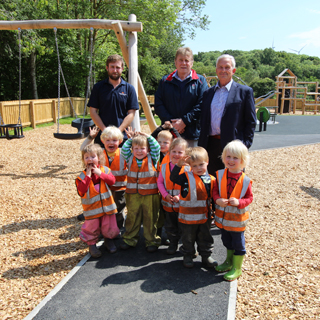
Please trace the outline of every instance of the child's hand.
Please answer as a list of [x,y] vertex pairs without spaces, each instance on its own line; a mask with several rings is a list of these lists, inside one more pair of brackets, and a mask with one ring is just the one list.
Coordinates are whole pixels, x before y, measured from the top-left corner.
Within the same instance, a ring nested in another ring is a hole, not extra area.
[[180,167],[189,165],[187,161],[190,157],[191,156],[184,156],[178,160],[177,165]]
[[100,168],[99,168],[95,165],[93,165],[92,168],[92,173],[93,173],[99,176],[101,175],[101,171]]
[[173,202],[176,203],[180,202],[179,201],[179,195],[175,195],[173,198]]
[[128,138],[133,138],[136,134],[135,130],[132,130],[132,128],[130,125],[126,130],[125,128],[126,135],[127,133]]
[[165,198],[167,202],[170,202],[168,203],[173,204],[173,198],[169,193]]
[[232,206],[233,206],[237,207],[239,204],[239,200],[233,197],[232,196],[229,200],[229,204]]
[[173,127],[170,121],[165,121],[165,122],[162,126],[162,128],[166,130],[169,129],[173,128]]
[[148,138],[149,136],[150,135],[144,132],[139,132],[139,136],[140,135],[144,136]]
[[223,208],[228,206],[228,199],[220,198],[216,200],[216,204]]
[[90,177],[90,179],[92,175],[92,171],[93,165],[92,164],[88,164],[86,168],[86,175]]
[[94,128],[89,127],[89,135],[92,140],[95,138],[100,130],[97,126],[92,127]]

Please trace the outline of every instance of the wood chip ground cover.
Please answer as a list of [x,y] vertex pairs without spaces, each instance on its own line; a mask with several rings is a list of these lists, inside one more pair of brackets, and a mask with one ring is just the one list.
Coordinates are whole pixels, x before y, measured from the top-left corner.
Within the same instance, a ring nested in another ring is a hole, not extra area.
[[[81,225],[75,218],[82,210],[73,180],[82,168],[79,149],[80,140],[60,140],[52,138],[56,128],[52,126],[25,132],[25,139],[11,140],[1,139],[0,176],[1,203],[0,256],[0,319],[22,319],[40,302],[87,253],[87,248],[78,238]],[[251,219],[246,232],[247,249],[248,253],[243,264],[243,274],[238,281],[238,287],[236,319],[320,319],[320,225],[319,221],[320,203],[320,144],[313,145],[251,152],[251,162],[246,172],[253,181],[254,201],[250,208]],[[67,125],[60,125],[60,132],[72,132],[73,128]],[[149,131],[144,125],[143,130]]]

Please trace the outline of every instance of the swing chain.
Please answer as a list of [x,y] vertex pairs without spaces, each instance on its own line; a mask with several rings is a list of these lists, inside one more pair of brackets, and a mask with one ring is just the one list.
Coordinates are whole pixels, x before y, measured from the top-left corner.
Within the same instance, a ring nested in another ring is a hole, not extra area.
[[58,114],[57,129],[57,133],[59,133],[59,129],[60,111],[60,71],[61,67],[60,63],[59,52],[57,38],[57,28],[55,27],[54,26],[55,40],[57,52],[58,66]]
[[19,47],[19,115],[17,124],[21,124],[22,126],[21,117],[21,89],[22,91],[21,84],[21,28],[18,28]]
[[93,44],[93,32],[94,30],[91,26],[90,31],[91,31],[90,44],[91,42],[90,49],[90,65],[88,81],[87,86],[86,97],[85,101],[84,108],[83,116],[81,124],[80,132],[82,132],[84,123],[84,119],[86,111],[87,102],[89,94],[91,81],[92,77],[92,68]]

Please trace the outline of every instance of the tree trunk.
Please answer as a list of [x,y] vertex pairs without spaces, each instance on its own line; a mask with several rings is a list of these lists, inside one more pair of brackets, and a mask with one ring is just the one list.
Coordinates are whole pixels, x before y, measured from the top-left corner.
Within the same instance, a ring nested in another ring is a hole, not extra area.
[[32,87],[32,93],[33,99],[38,99],[37,85],[36,78],[36,53],[33,51],[32,50],[30,57],[30,72]]

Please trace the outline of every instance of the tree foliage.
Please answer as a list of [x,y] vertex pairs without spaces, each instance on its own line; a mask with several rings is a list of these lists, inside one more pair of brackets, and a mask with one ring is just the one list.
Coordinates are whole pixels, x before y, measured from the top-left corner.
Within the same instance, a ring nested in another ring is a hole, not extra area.
[[233,55],[235,57],[237,70],[236,75],[246,82],[250,86],[253,88],[256,97],[263,95],[270,91],[275,89],[276,76],[281,73],[284,69],[289,69],[298,77],[298,81],[316,81],[320,82],[320,58],[304,55],[300,55],[293,53],[281,52],[277,52],[270,48],[262,50],[243,51],[237,50],[226,50],[222,52],[218,51],[200,52],[195,56],[195,65],[197,72],[209,76],[215,75],[215,68],[216,60],[220,55],[225,53]]
[[[87,1],[77,0],[14,0],[8,1],[0,0],[0,20],[67,19],[94,19],[127,20],[130,13],[137,15],[137,20],[143,22],[143,32],[138,33],[139,72],[147,92],[153,93],[161,76],[173,68],[174,55],[176,50],[185,38],[194,36],[196,28],[205,29],[208,23],[208,16],[201,12],[207,0],[91,0]],[[58,63],[53,30],[45,29],[43,30],[22,30],[22,99],[28,99],[36,97],[42,98],[57,97],[57,81]],[[58,29],[57,33],[61,63],[68,86],[69,91],[72,96],[84,96],[88,74],[90,53],[90,30],[80,29]],[[18,89],[18,66],[17,31],[0,31],[0,45],[5,49],[0,52],[0,56],[5,63],[0,65],[0,100],[6,100],[17,99]],[[93,56],[93,82],[101,80],[105,75],[105,67],[106,59],[109,54],[122,53],[113,30],[98,29],[93,32],[94,51]],[[65,97],[66,93],[62,85],[60,94]]]

